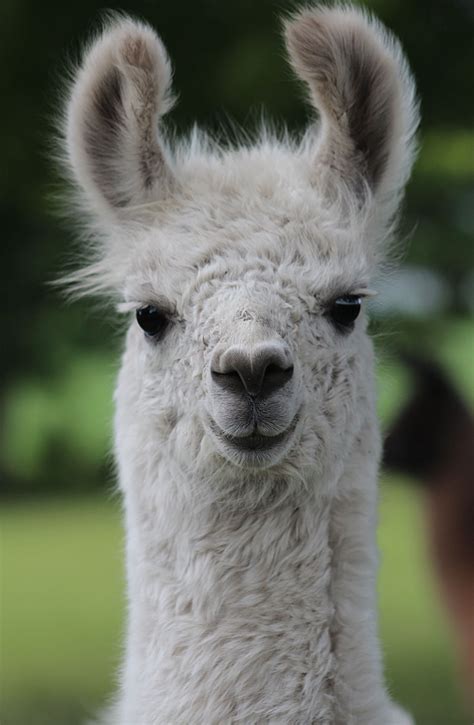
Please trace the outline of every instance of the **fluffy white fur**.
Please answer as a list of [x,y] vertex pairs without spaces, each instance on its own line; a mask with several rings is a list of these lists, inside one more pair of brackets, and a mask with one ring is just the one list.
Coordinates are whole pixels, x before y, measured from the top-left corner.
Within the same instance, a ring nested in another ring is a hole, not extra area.
[[[225,150],[195,131],[187,142],[167,144],[159,130],[160,118],[169,106],[170,66],[160,40],[149,27],[124,18],[114,23],[89,47],[71,90],[64,121],[65,158],[90,221],[93,256],[88,265],[69,279],[77,293],[100,292],[119,301],[120,310],[131,313],[149,304],[166,311],[170,323],[162,340],[147,339],[132,315],[116,392],[116,454],[125,504],[129,606],[127,642],[119,695],[107,720],[115,725],[262,723],[337,725],[400,725],[411,722],[390,700],[384,686],[377,632],[375,581],[377,565],[375,538],[379,433],[374,404],[372,348],[362,313],[352,331],[337,330],[328,313],[333,299],[349,294],[369,295],[371,280],[391,238],[395,215],[412,162],[418,117],[413,83],[398,43],[377,22],[349,6],[306,9],[285,24],[291,64],[306,83],[322,121],[299,142],[265,133],[253,144]],[[241,451],[227,442],[234,436],[250,435],[247,398],[222,391],[215,380],[230,349],[252,361],[271,350],[294,369],[291,380],[254,406],[260,434],[284,438],[268,451]]]

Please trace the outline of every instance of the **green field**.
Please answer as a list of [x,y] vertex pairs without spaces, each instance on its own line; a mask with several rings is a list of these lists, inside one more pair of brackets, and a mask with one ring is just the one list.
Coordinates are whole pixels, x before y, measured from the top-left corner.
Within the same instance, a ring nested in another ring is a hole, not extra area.
[[[123,542],[118,501],[93,498],[49,501],[33,504],[8,504],[3,507],[2,519],[4,596],[2,645],[3,725],[73,725],[82,721],[96,710],[113,689],[114,675],[120,655],[124,607],[122,560]],[[417,494],[413,489],[392,481],[382,486],[380,540],[382,555],[380,587],[382,637],[387,666],[387,675],[393,695],[416,715],[418,725],[461,725],[470,722],[462,709],[448,635],[424,557],[423,526]]]
[[2,682],[4,687],[2,723],[10,725],[68,725],[80,722],[95,709],[104,696],[113,686],[114,672],[119,658],[123,613],[122,539],[118,507],[115,502],[96,499],[73,499],[4,506],[2,514],[3,584]]

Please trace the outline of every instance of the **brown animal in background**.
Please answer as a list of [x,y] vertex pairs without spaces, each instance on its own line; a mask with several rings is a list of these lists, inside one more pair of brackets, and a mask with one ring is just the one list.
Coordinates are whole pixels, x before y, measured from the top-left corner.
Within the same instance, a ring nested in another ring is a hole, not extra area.
[[418,478],[426,491],[425,508],[430,551],[443,600],[451,620],[471,701],[474,701],[474,418],[442,369],[435,363],[410,355],[403,358],[416,379],[416,391],[412,398],[402,410],[392,427],[385,444],[384,464],[388,469]]

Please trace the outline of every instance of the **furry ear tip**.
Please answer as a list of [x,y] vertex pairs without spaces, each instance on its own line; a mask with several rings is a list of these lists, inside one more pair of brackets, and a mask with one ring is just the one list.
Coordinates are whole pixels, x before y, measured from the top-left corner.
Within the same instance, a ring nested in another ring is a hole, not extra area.
[[170,62],[164,46],[158,34],[149,26],[144,23],[129,19],[118,24],[116,28],[112,28],[111,32],[116,35],[117,47],[117,51],[120,61],[131,67],[143,70],[148,72],[159,66],[165,67],[171,75]]
[[332,8],[322,5],[316,5],[312,7],[309,6],[299,9],[282,18],[284,36],[289,40],[292,40],[308,27],[323,21],[328,14],[334,14],[340,9],[336,6]]
[[[126,16],[114,14],[107,19],[99,36],[94,39],[84,53],[81,70],[75,85],[79,89],[82,83],[85,90],[90,89],[100,83],[100,79],[110,75],[114,72],[127,82],[127,78],[131,82],[131,86],[153,88],[157,109],[160,116],[167,112],[172,106],[171,86],[172,80],[172,66],[163,43],[155,31],[145,23]],[[137,81],[141,77],[143,81]]]
[[290,63],[299,77],[310,83],[319,76],[321,70],[328,69],[331,65],[334,71],[340,64],[335,58],[344,52],[344,38],[354,27],[354,19],[358,25],[362,17],[362,13],[349,7],[336,5],[332,7],[323,5],[317,5],[313,7],[307,7],[295,12],[283,21],[283,28],[285,43]]
[[125,62],[133,67],[140,68],[148,71],[152,70],[153,64],[152,52],[146,35],[142,33],[135,33],[131,32],[125,34],[121,41],[121,45],[119,52]]
[[147,71],[152,70],[158,66],[166,67],[171,74],[170,62],[165,47],[155,30],[145,23],[126,16],[112,16],[110,20],[104,24],[102,31],[85,52],[85,63],[89,60],[93,62],[99,60],[101,56],[107,56],[110,62],[114,62],[121,66],[128,66]]
[[160,38],[154,30],[145,24],[132,21],[122,28],[117,44],[118,65],[125,76],[138,72],[149,78],[155,87],[156,96],[160,106],[159,112],[161,116],[168,111],[173,104],[171,95],[172,67],[166,50]]

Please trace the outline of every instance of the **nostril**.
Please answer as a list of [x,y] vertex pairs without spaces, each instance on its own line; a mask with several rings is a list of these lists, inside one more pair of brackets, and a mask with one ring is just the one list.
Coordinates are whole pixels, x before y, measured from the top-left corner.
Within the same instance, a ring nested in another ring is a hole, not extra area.
[[240,394],[244,391],[245,387],[242,381],[241,377],[237,371],[219,372],[211,370],[211,375],[213,382],[217,384],[220,388],[224,389],[228,392]]
[[245,392],[254,397],[259,393],[261,385],[263,370],[252,366],[249,360],[245,356],[233,356],[231,361],[227,359],[227,366],[224,372],[211,371],[212,378],[217,385],[229,392],[237,393],[241,394]]
[[288,382],[291,380],[294,370],[294,366],[292,365],[286,368],[281,367],[277,364],[271,362],[267,367],[264,373],[260,394],[262,395],[269,394],[284,386]]

